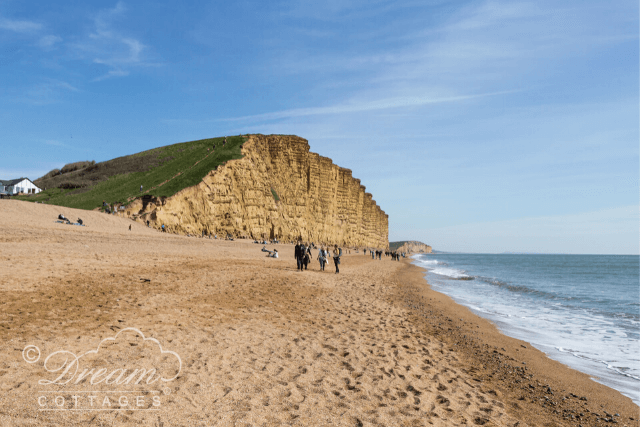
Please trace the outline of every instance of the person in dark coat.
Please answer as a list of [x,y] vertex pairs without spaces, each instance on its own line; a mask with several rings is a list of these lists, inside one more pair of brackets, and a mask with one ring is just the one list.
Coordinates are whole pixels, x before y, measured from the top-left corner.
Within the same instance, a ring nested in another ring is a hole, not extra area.
[[305,253],[305,248],[299,240],[295,247],[294,251],[294,255],[297,262],[297,269],[301,271],[302,271],[303,265],[303,260]]
[[303,258],[303,262],[304,270],[306,270],[308,269],[308,265],[310,261],[310,259],[308,251],[304,254]]
[[342,253],[341,249],[336,245],[334,245],[333,257],[335,268],[336,269],[335,274],[338,274],[339,272],[340,257]]
[[308,265],[310,262],[312,258],[311,247],[310,245],[307,245],[304,256],[303,261],[304,265],[304,269],[306,270],[308,269]]

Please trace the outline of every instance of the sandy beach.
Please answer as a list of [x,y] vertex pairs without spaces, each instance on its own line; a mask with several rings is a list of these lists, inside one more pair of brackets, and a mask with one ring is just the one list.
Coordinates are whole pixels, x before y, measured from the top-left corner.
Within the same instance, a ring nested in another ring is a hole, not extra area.
[[[3,199],[0,203],[0,399],[0,425],[143,425],[166,426],[424,426],[428,425],[541,426],[567,426],[638,425],[639,408],[630,399],[549,358],[525,342],[505,337],[490,323],[429,288],[420,269],[408,261],[374,260],[360,252],[343,256],[338,275],[330,264],[323,273],[315,259],[305,273],[296,270],[292,245],[267,245],[280,253],[280,259],[267,258],[259,245],[244,240],[226,241],[165,234],[129,220],[99,213]],[[46,356],[63,349],[78,354],[98,348],[90,363],[93,368],[119,369],[154,360],[167,372],[164,379],[150,384],[93,384],[88,380],[44,385],[40,380],[57,377],[45,369]],[[155,357],[141,351],[144,341],[135,330],[155,339],[162,350]],[[87,227],[56,223],[58,213],[72,219],[82,217]],[[136,328],[120,335],[124,342],[100,342],[128,328]],[[24,350],[30,345],[39,348],[39,358]],[[82,396],[98,395],[92,407]]]

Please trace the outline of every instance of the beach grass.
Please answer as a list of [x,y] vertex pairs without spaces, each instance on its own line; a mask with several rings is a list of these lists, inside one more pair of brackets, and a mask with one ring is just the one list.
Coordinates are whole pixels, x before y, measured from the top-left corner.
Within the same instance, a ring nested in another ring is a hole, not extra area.
[[246,139],[244,136],[227,137],[227,143],[223,146],[224,137],[185,142],[161,147],[95,164],[81,169],[51,177],[46,175],[34,182],[46,190],[35,195],[17,196],[19,200],[38,202],[88,210],[102,207],[103,203],[125,205],[136,198],[146,195],[161,197],[170,197],[183,189],[198,184],[212,170],[230,160],[242,158],[241,148]]

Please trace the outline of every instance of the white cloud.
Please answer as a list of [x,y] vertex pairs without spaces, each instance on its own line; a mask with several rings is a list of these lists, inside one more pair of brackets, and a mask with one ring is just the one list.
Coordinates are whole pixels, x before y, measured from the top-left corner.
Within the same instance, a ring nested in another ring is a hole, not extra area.
[[362,100],[325,107],[319,107],[292,109],[254,115],[219,119],[221,121],[250,121],[271,120],[307,116],[350,113],[406,107],[419,106],[431,104],[448,103],[511,93],[514,91],[502,91],[504,92],[487,93],[472,95],[463,95],[443,97],[431,96],[423,96],[401,97],[382,99],[367,101]]
[[465,31],[491,28],[513,22],[514,20],[527,19],[537,15],[545,14],[531,3],[525,2],[503,3],[496,1],[487,1],[479,6],[475,6],[465,10],[460,14],[461,18],[449,25],[447,29],[451,31]]
[[47,49],[51,48],[56,44],[62,42],[62,38],[58,36],[54,35],[47,35],[42,37],[41,37],[37,43],[40,48]]
[[79,89],[68,83],[63,81],[52,79],[48,79],[38,84],[34,85],[26,91],[22,97],[18,97],[19,100],[34,105],[46,105],[58,102],[63,94],[66,92],[79,92]]
[[61,142],[57,140],[46,140],[42,142],[44,143],[44,144],[57,147],[68,148],[73,148],[67,144]]
[[89,34],[87,39],[74,45],[75,49],[82,57],[90,59],[93,63],[106,66],[109,70],[104,74],[92,80],[96,82],[115,77],[129,76],[131,68],[152,65],[144,61],[142,57],[146,47],[143,43],[135,38],[124,34],[115,28],[114,21],[123,16],[127,9],[123,2],[118,2],[114,8],[101,10],[94,19],[94,31]]
[[120,69],[114,69],[107,72],[107,73],[92,80],[93,82],[97,82],[108,79],[114,77],[122,77],[126,76],[130,74],[129,71],[124,70]]
[[23,20],[11,20],[3,18],[0,18],[0,29],[21,33],[29,33],[38,31],[42,28],[42,24],[31,21]]

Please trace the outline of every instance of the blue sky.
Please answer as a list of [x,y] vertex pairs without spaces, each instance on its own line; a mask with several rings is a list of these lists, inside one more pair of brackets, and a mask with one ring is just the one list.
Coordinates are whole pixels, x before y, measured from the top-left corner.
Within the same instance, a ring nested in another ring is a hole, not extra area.
[[0,1],[0,178],[36,177],[75,160],[104,160],[176,142],[242,133],[295,134],[310,140],[311,149],[354,171],[389,217],[390,240],[417,239],[445,251],[498,252],[639,253],[639,38],[637,1],[377,1],[167,2],[147,1],[79,2]]

